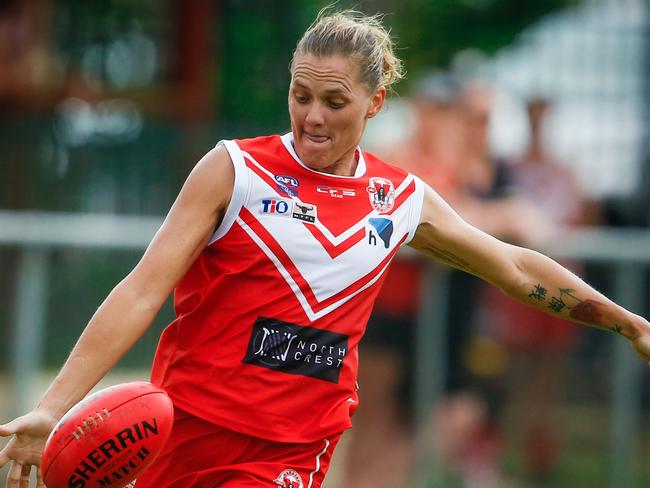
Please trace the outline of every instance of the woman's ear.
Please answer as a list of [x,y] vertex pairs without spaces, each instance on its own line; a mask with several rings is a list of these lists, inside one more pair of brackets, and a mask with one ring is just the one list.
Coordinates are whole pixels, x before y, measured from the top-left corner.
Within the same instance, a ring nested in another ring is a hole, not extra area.
[[386,97],[386,87],[381,86],[374,92],[371,98],[369,107],[366,116],[367,119],[371,118],[377,115],[382,108]]

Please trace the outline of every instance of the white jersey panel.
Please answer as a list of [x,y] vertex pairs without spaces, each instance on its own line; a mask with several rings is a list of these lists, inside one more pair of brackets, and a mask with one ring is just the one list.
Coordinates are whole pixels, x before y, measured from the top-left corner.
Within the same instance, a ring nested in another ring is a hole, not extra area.
[[[306,226],[313,225],[326,230],[322,233],[327,237],[333,236],[317,219],[315,223],[305,223],[292,217],[295,203],[306,205],[297,198],[279,197],[269,185],[255,174],[251,174],[251,189],[246,208],[257,218],[283,249],[310,286],[314,294],[319,301],[327,299],[373,272],[410,231],[411,209],[407,201],[389,217],[394,229],[391,236],[383,243],[372,227],[371,219],[389,220],[373,211],[343,234],[349,236],[361,229],[365,230],[364,237],[350,248],[334,258],[330,256],[321,242],[317,240]],[[279,216],[276,210],[272,215],[265,211],[265,201],[276,200],[276,205],[282,205],[283,216]],[[329,240],[333,245],[345,240],[341,236]],[[383,245],[368,245],[371,238]]]
[[221,222],[208,244],[209,245],[224,236],[232,226],[235,221],[240,210],[245,203],[248,197],[250,181],[250,173],[245,164],[241,152],[233,141],[225,140],[227,141],[220,141],[215,147],[222,145],[226,148],[230,156],[233,165],[235,176],[231,199]]
[[[274,264],[290,287],[311,321],[319,318],[340,306],[381,278],[397,248],[412,239],[419,221],[422,204],[423,186],[413,175],[408,175],[394,191],[395,207],[389,212],[382,212],[368,204],[368,213],[348,224],[347,228],[335,235],[318,217],[318,207],[302,200],[296,195],[281,194],[274,183],[276,175],[261,161],[257,161],[232,141],[227,141],[225,145],[230,154],[236,169],[236,190],[226,216],[229,225],[235,211],[239,213],[235,220]],[[335,199],[318,205],[340,205]],[[246,216],[240,213],[244,207],[248,211]],[[411,192],[404,198],[399,197],[406,191]],[[215,240],[224,234],[218,230]],[[345,206],[339,206],[340,211],[345,211]]]

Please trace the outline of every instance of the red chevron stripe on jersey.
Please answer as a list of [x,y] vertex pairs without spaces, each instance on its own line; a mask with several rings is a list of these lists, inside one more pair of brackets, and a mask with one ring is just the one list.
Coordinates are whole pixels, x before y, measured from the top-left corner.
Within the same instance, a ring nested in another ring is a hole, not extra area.
[[[352,247],[365,237],[365,226],[360,226],[358,230],[351,236],[343,241],[339,244],[334,244],[317,226],[305,224],[307,228],[326,250],[330,257],[335,258]],[[248,168],[265,182],[276,194],[280,195],[280,192],[274,189],[275,183],[271,176],[262,169],[259,164],[254,161],[250,155],[245,155],[244,160]]]
[[[309,225],[305,224],[307,228],[312,234],[323,246],[330,256],[330,257],[335,258],[359,242],[365,235],[365,226],[361,226],[349,237],[338,244],[333,243],[332,240],[340,237],[328,232],[333,238],[329,238],[317,225]],[[267,171],[248,153],[244,153],[244,160],[247,167],[267,184],[276,194],[281,196],[281,194],[275,187],[276,185],[271,174]],[[406,188],[402,187],[398,188],[394,206],[386,215],[389,215],[396,211],[408,198],[415,190],[415,184],[414,180],[410,179]],[[364,218],[370,217],[370,211]],[[300,200],[292,196],[293,200]],[[358,224],[361,222],[356,222],[353,224]],[[349,231],[353,229],[345,229]]]
[[407,233],[402,237],[395,248],[369,273],[344,289],[324,300],[320,301],[316,298],[309,284],[284,250],[256,218],[245,207],[240,214],[240,218],[265,245],[275,259],[276,266],[280,267],[287,272],[293,281],[298,287],[301,294],[306,300],[312,313],[308,315],[320,312],[333,305],[344,300],[348,300],[371,282],[374,282],[383,271],[388,263],[408,236]]
[[322,245],[329,255],[333,259],[339,256],[362,240],[366,234],[365,226],[358,229],[352,236],[341,243],[342,244],[336,245],[332,244],[325,234],[315,225],[306,225],[306,227],[321,245]]
[[233,163],[235,179],[230,203],[214,236],[175,289],[174,300],[177,317],[164,331],[157,348],[151,381],[165,389],[179,408],[208,421],[248,435],[287,442],[308,442],[324,438],[348,428],[358,400],[355,386],[358,364],[358,346],[375,299],[392,258],[401,246],[411,240],[419,222],[423,196],[422,183],[411,175],[359,149],[356,173],[348,177],[315,172],[299,159],[292,146],[292,134],[223,142]]

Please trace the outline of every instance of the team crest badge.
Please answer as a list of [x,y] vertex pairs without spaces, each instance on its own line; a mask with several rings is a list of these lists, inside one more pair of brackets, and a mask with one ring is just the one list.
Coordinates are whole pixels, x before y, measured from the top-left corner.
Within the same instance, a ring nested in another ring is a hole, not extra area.
[[395,191],[393,183],[388,179],[380,177],[371,177],[369,180],[369,184],[366,189],[369,195],[370,202],[373,208],[380,214],[388,213],[393,208],[395,199]]
[[301,477],[295,470],[291,469],[286,469],[280,473],[280,475],[273,481],[281,488],[305,488]]

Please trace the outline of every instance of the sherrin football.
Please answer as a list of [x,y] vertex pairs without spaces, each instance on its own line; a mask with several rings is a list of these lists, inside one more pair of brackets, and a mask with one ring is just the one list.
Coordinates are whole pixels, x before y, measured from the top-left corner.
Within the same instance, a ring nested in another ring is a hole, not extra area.
[[122,487],[134,480],[155,458],[161,451],[171,432],[173,421],[173,404],[164,391],[148,382],[138,381],[109,387],[92,394],[77,404],[58,422],[46,443],[42,458],[42,470],[44,481],[48,488]]

